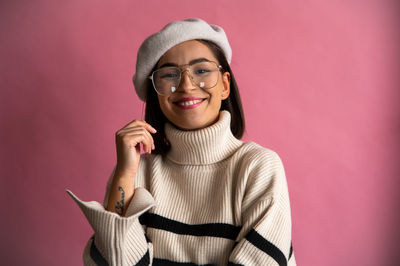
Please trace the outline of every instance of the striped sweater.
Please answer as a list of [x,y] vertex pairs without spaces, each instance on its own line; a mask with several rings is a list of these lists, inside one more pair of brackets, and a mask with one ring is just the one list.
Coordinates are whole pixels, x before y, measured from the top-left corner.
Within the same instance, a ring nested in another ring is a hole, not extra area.
[[109,179],[103,204],[95,201],[86,202],[81,200],[70,191],[66,190],[80,207],[94,231],[83,252],[84,265],[273,265],[296,265],[292,246],[290,205],[285,172],[280,158],[275,152],[251,142],[243,142],[235,138],[230,129],[231,114],[221,110],[218,122],[206,128],[193,131],[182,131],[167,123],[164,128],[172,149],[164,156],[150,154],[142,155],[135,178],[135,192],[124,217],[105,209],[115,168]]

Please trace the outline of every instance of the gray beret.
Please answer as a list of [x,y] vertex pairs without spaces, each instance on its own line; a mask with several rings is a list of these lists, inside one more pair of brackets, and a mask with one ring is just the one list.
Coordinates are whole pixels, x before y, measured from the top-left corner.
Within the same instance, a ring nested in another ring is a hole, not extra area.
[[232,51],[226,35],[223,29],[216,25],[209,24],[203,20],[198,18],[190,18],[182,21],[174,21],[169,23],[160,31],[153,34],[144,40],[138,51],[136,66],[136,72],[133,77],[133,81],[136,92],[139,98],[144,101],[146,96],[146,83],[151,71],[164,53],[174,46],[182,42],[195,39],[202,39],[211,41],[220,47],[223,51],[229,64],[231,61]]

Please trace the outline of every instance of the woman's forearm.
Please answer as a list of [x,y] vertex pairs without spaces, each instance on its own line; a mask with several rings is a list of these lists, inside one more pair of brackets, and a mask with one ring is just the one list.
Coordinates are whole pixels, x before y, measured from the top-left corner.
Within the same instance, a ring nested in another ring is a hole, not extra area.
[[134,175],[128,175],[120,174],[116,171],[110,188],[110,192],[108,200],[107,210],[113,212],[117,213],[122,216],[125,216],[126,210],[133,196],[134,192]]

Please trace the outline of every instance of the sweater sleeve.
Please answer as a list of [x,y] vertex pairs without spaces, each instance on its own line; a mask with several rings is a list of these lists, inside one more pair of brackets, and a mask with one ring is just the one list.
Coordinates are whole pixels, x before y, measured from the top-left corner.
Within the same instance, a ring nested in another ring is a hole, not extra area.
[[83,253],[83,261],[85,266],[92,265],[148,265],[152,263],[153,246],[151,242],[147,237],[144,228],[139,222],[139,216],[156,205],[152,196],[146,189],[139,187],[135,189],[133,197],[127,209],[125,218],[114,212],[107,211],[105,207],[108,201],[109,192],[114,174],[115,167],[108,181],[103,205],[96,201],[82,201],[68,189],[67,192],[79,206],[94,231],[94,233],[87,243]]
[[245,191],[241,203],[241,213],[242,227],[236,240],[235,245],[229,257],[229,265],[296,265],[292,246],[291,225],[291,215],[288,191],[284,168],[280,158],[276,153],[270,150],[265,150],[250,159],[252,165],[247,168],[248,175],[245,184]]

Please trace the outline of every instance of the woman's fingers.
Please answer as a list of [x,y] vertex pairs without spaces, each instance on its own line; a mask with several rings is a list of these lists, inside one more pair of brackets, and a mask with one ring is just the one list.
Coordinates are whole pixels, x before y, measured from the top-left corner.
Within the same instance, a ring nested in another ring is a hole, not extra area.
[[115,137],[116,141],[117,155],[117,167],[121,173],[133,173],[137,171],[138,166],[140,158],[140,146],[142,146],[144,152],[151,153],[151,150],[154,149],[154,141],[151,133],[156,133],[156,130],[150,125],[144,121],[138,120],[134,120],[116,132]]
[[122,129],[135,128],[133,127],[141,126],[145,128],[153,134],[157,132],[158,131],[145,121],[141,120],[133,120],[133,121],[124,126]]
[[151,150],[155,149],[155,147],[153,139],[150,133],[154,134],[158,131],[145,121],[141,120],[133,120],[117,132],[120,134],[126,134],[130,132],[137,132],[141,130],[145,131],[141,133],[148,135],[147,136],[149,140],[150,138],[150,145],[149,143],[144,141],[142,147],[143,145],[143,150],[148,153],[151,153]]
[[154,146],[154,141],[149,131],[144,128],[140,127],[137,127],[133,128],[129,128],[122,131],[122,134],[124,134],[128,136],[135,136],[144,135],[145,137],[145,138],[142,143],[142,144],[147,147],[144,150],[147,152],[151,151]]
[[[128,138],[132,137],[132,141],[135,141],[134,145],[136,146],[137,144],[142,143],[143,147],[143,150],[148,153],[151,153],[151,151],[154,147],[154,142],[153,138],[149,132],[146,129],[142,128],[132,128],[124,130],[122,134]],[[139,137],[143,136],[143,138]]]

